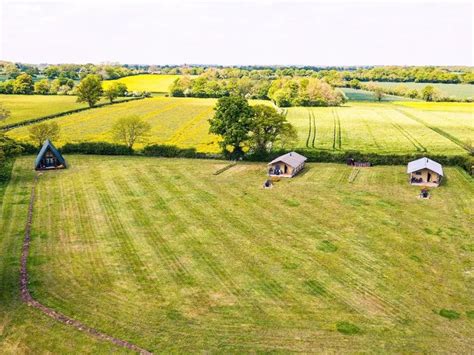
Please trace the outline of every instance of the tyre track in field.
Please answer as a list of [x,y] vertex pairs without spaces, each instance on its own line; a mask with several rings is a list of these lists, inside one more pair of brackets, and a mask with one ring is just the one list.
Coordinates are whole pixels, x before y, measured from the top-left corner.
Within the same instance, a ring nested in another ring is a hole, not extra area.
[[340,150],[342,146],[342,132],[341,128],[340,117],[336,109],[334,107],[331,112],[332,112],[333,118],[333,150]]
[[427,152],[427,150],[416,138],[411,135],[409,131],[408,131],[398,124],[396,123],[392,123],[392,126],[398,130],[406,139],[410,141],[410,142],[415,148],[418,152]]
[[400,132],[415,148],[418,152],[427,152],[427,149],[412,135],[410,131],[406,129],[395,121],[395,119],[391,117],[388,117],[384,112],[376,111],[378,112],[376,113],[385,119],[391,122],[392,126]]
[[34,179],[30,197],[24,235],[20,264],[20,292],[22,301],[28,305],[40,311],[47,316],[61,323],[72,327],[80,331],[88,334],[100,340],[109,342],[120,347],[143,354],[152,354],[151,352],[127,341],[113,337],[87,325],[73,318],[67,316],[55,310],[44,305],[32,297],[28,287],[29,278],[27,266],[28,259],[31,240],[31,232],[32,226],[34,205],[36,197],[36,192],[39,175],[37,174]]
[[306,147],[310,148],[309,143],[311,138],[312,130],[312,119],[310,111],[308,109],[308,133],[306,141]]
[[168,139],[167,144],[175,145],[177,146],[184,141],[185,141],[191,131],[193,131],[209,113],[213,111],[213,107],[209,108],[206,108],[201,112],[188,121],[178,128],[172,136]]
[[313,133],[312,144],[312,148],[315,148],[316,135],[317,131],[316,126],[316,120],[313,111],[310,111],[312,116],[313,128]]
[[432,126],[429,124],[424,120],[406,111],[399,108],[393,108],[397,111],[401,113],[405,116],[421,124],[440,135],[449,140],[463,149],[469,152],[470,152],[470,150],[468,146],[463,142],[459,139],[450,134],[442,129],[438,127]]

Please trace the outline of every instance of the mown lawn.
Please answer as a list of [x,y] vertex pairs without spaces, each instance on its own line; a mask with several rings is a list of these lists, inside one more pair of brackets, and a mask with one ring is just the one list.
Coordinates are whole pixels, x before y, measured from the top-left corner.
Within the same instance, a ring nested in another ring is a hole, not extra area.
[[[474,181],[458,168],[446,168],[446,181],[429,200],[418,200],[419,189],[408,185],[404,167],[377,167],[362,169],[352,183],[347,182],[352,168],[333,164],[310,164],[298,178],[278,182],[272,190],[262,190],[266,164],[240,164],[216,176],[212,174],[227,162],[177,159],[67,156],[71,169],[40,175],[29,264],[32,294],[42,302],[99,329],[157,352],[290,352],[435,352],[468,353],[474,351],[474,326],[467,314],[473,311],[474,194]],[[34,351],[64,351],[65,343],[85,348],[91,340],[72,332],[67,336],[62,326],[48,327],[49,321],[17,304],[17,262],[32,173],[30,169],[33,157],[23,157],[16,162],[13,182],[6,191],[2,215],[2,255],[11,255],[2,265],[1,282],[6,303],[16,305],[3,312],[9,321],[1,341]],[[451,320],[438,314],[442,308],[460,313],[460,318]],[[15,316],[16,307],[22,309],[21,317]]]
[[143,91],[163,93],[164,92],[168,92],[170,85],[181,75],[169,75],[143,74],[141,75],[137,75],[125,77],[119,79],[113,80],[108,80],[103,82],[104,88],[107,88],[111,83],[116,82],[120,82],[126,84],[129,91]]
[[[297,128],[298,134],[297,148],[304,148],[326,150],[359,150],[363,152],[390,153],[404,153],[466,154],[464,146],[474,135],[474,104],[445,103],[441,105],[437,103],[420,103],[400,102],[388,103],[350,102],[341,107],[319,107],[313,108],[297,107],[287,108],[287,118]],[[178,98],[155,97],[134,102],[121,103],[108,107],[99,108],[55,119],[61,127],[61,136],[55,143],[60,146],[67,142],[102,141],[113,142],[112,127],[117,118],[129,115],[138,115],[151,124],[152,128],[148,143],[175,145],[182,148],[194,148],[199,152],[214,153],[219,152],[218,137],[209,134],[209,120],[214,114],[215,99]],[[11,137],[28,142],[28,127],[21,127],[8,132]],[[270,104],[269,101],[252,101],[251,104],[260,103]],[[138,149],[145,144],[137,144]]]

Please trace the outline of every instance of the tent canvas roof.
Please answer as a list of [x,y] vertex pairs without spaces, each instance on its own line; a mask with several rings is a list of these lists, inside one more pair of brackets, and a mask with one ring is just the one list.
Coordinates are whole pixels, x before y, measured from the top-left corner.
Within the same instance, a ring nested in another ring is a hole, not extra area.
[[428,158],[424,157],[417,160],[408,163],[407,169],[407,173],[411,173],[425,168],[437,173],[438,174],[442,176],[443,176],[443,172],[442,165]]
[[64,159],[60,153],[48,138],[44,143],[35,161],[35,168],[38,168],[40,164],[41,160],[48,149],[48,147],[61,164],[66,165],[65,159]]
[[275,163],[280,162],[284,163],[294,168],[296,168],[307,160],[307,158],[295,152],[292,152],[285,154],[276,158],[269,163],[267,165],[271,165]]

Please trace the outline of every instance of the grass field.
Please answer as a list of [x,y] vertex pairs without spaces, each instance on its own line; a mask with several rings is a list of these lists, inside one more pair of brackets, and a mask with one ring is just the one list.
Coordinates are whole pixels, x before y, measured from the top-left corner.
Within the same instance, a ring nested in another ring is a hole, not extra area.
[[[41,117],[82,108],[88,107],[87,103],[77,103],[77,96],[49,95],[0,95],[0,102],[11,112],[11,116],[7,119],[3,121],[0,121],[0,127],[6,125],[17,123],[28,120]],[[105,103],[109,100],[103,99],[98,103]],[[117,101],[123,100],[127,98],[118,98]]]
[[[343,107],[314,108],[296,107],[287,109],[287,118],[297,128],[299,137],[298,148],[333,150],[359,150],[364,152],[397,153],[424,152],[442,154],[465,154],[463,146],[474,134],[473,104],[457,103],[392,102],[381,103],[359,102],[350,102]],[[200,152],[217,153],[219,150],[217,137],[208,134],[208,119],[213,116],[216,99],[174,98],[157,97],[139,101],[119,104],[109,107],[99,108],[55,119],[61,127],[61,137],[56,143],[60,146],[67,142],[96,141],[112,141],[111,129],[116,119],[127,115],[136,114],[142,117],[152,125],[152,132],[147,143],[170,144],[185,148],[195,148]],[[8,132],[10,136],[24,141],[28,141],[28,127],[21,127]]]
[[421,90],[428,85],[434,86],[436,88],[445,96],[451,96],[462,99],[467,98],[474,98],[474,85],[470,84],[455,84],[433,83],[425,83],[409,82],[405,83],[393,82],[372,82],[375,84],[382,87],[389,87],[391,88],[399,86],[405,86],[411,89]]
[[112,80],[104,81],[103,84],[104,88],[106,88],[113,82],[117,81],[126,84],[129,91],[142,91],[157,92],[161,93],[164,92],[168,92],[170,86],[176,79],[180,77],[179,75],[167,75],[143,74],[139,75],[124,77],[116,80]]
[[[404,167],[377,167],[362,169],[352,183],[347,182],[352,169],[343,165],[311,164],[298,178],[278,182],[272,190],[262,190],[266,164],[240,164],[216,176],[212,173],[228,163],[212,161],[117,157],[89,157],[67,156],[71,169],[42,174],[39,181],[29,264],[32,294],[40,301],[101,330],[157,352],[313,352],[317,352],[468,353],[474,351],[474,325],[466,313],[474,310],[473,254],[474,186],[472,179],[458,168],[446,168],[446,182],[434,191],[431,200],[417,200],[419,189],[408,185]],[[31,352],[64,352],[72,347],[75,351],[108,352],[107,346],[54,323],[18,304],[18,262],[32,172],[33,157],[22,157],[15,164],[13,179],[6,192],[0,222],[0,255],[9,255],[0,259],[0,307],[4,321],[0,345]],[[442,308],[459,312],[460,319],[450,320],[437,314]]]
[[87,107],[87,104],[81,103],[77,103],[77,98],[74,96],[66,96],[52,95],[48,96],[38,95],[0,95],[0,101],[6,108],[10,110],[12,115],[6,120],[0,122],[0,126],[20,122],[26,120],[58,113],[84,107]]
[[[346,96],[349,101],[378,101],[375,96],[373,92],[367,90],[348,88],[339,88]],[[390,95],[384,95],[381,101],[413,101],[413,100],[405,97]]]
[[450,104],[412,103],[407,102],[385,103],[364,103],[350,102],[343,107],[329,108],[309,108],[297,107],[288,109],[287,119],[298,129],[299,146],[311,149],[340,150],[357,150],[366,152],[393,153],[426,152],[441,154],[465,154],[463,144],[474,136],[474,122],[473,113],[474,105],[454,103]]

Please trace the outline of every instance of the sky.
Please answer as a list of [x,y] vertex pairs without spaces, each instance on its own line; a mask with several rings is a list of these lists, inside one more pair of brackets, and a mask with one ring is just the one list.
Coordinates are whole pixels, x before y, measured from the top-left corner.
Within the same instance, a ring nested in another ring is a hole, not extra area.
[[136,64],[205,64],[240,65],[473,65],[473,2],[434,1],[430,2],[408,1],[387,2],[375,1],[361,2],[353,1],[227,0],[173,0],[68,0],[0,0],[0,59],[28,63],[90,63],[113,62]]

